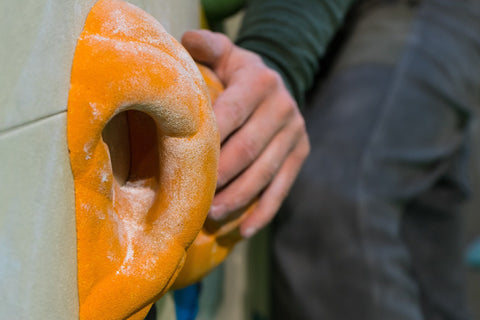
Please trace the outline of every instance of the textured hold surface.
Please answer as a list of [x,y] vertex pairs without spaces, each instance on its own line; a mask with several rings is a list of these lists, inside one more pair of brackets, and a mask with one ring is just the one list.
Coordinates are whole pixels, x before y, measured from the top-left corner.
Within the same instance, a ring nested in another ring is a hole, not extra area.
[[[219,141],[205,83],[189,55],[163,28],[156,20],[138,8],[120,0],[100,0],[91,10],[77,45],[73,63],[68,106],[68,142],[75,185],[77,230],[78,283],[81,319],[126,319],[143,319],[152,304],[168,290],[185,260],[185,252],[201,228],[213,197],[216,181]],[[116,131],[130,141],[115,141]],[[124,159],[125,154],[130,154],[130,159]]]
[[[242,221],[253,211],[257,203],[255,200],[251,205],[241,209],[231,215],[237,218],[222,225],[216,225],[207,220],[205,224],[192,245],[187,252],[187,259],[172,288],[175,289],[180,289],[199,281],[221,263],[222,263],[235,246],[242,238],[238,228]],[[209,69],[202,65],[198,65],[199,69],[203,76],[208,88],[212,104],[223,90],[223,86],[215,74]]]

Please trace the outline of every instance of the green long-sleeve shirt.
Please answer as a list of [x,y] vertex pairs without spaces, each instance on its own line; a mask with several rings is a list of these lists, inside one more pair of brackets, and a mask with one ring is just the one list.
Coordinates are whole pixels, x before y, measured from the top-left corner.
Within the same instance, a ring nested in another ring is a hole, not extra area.
[[245,16],[236,41],[237,45],[257,53],[264,59],[265,63],[280,73],[288,88],[299,104],[303,104],[305,93],[313,84],[314,79],[319,67],[319,60],[324,54],[331,39],[341,24],[348,9],[355,0],[247,0]]

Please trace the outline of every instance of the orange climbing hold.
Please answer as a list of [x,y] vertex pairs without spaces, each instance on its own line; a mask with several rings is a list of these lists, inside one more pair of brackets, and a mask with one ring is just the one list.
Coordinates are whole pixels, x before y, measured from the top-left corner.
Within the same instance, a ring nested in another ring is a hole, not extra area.
[[169,289],[184,264],[186,251],[202,227],[214,194],[219,147],[219,139],[204,80],[188,53],[168,34],[156,20],[138,8],[119,0],[100,0],[91,10],[77,44],[72,68],[67,117],[67,134],[71,165],[75,184],[77,233],[78,281],[80,308],[80,319],[143,319],[152,304]]

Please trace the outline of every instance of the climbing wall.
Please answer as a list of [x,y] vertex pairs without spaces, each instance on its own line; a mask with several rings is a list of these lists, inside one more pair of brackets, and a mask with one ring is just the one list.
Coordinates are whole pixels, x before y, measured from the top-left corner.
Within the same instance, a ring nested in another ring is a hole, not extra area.
[[[66,111],[72,61],[77,39],[81,32],[87,15],[95,0],[25,0],[21,1],[1,1],[0,6],[0,37],[2,45],[0,52],[0,142],[0,301],[1,319],[78,319],[76,240],[73,180],[69,160],[66,137]],[[199,2],[184,0],[138,0],[130,2],[146,11],[157,19],[169,33],[178,39],[185,30],[199,27]]]

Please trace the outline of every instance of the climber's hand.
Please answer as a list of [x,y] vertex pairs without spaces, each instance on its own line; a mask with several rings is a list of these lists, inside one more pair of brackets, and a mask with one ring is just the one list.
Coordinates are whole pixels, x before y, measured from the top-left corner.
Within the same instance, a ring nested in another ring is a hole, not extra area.
[[217,190],[209,215],[210,219],[217,221],[227,221],[234,218],[232,212],[246,206],[258,197],[259,201],[253,213],[241,223],[240,229],[243,237],[249,237],[264,226],[274,217],[295,179],[310,149],[303,119],[294,100],[286,88],[279,74],[265,65],[260,57],[254,53],[235,46],[225,35],[204,30],[186,32],[182,38],[182,43],[195,60],[212,68],[226,88],[217,99],[213,106],[222,143],[219,164]]

